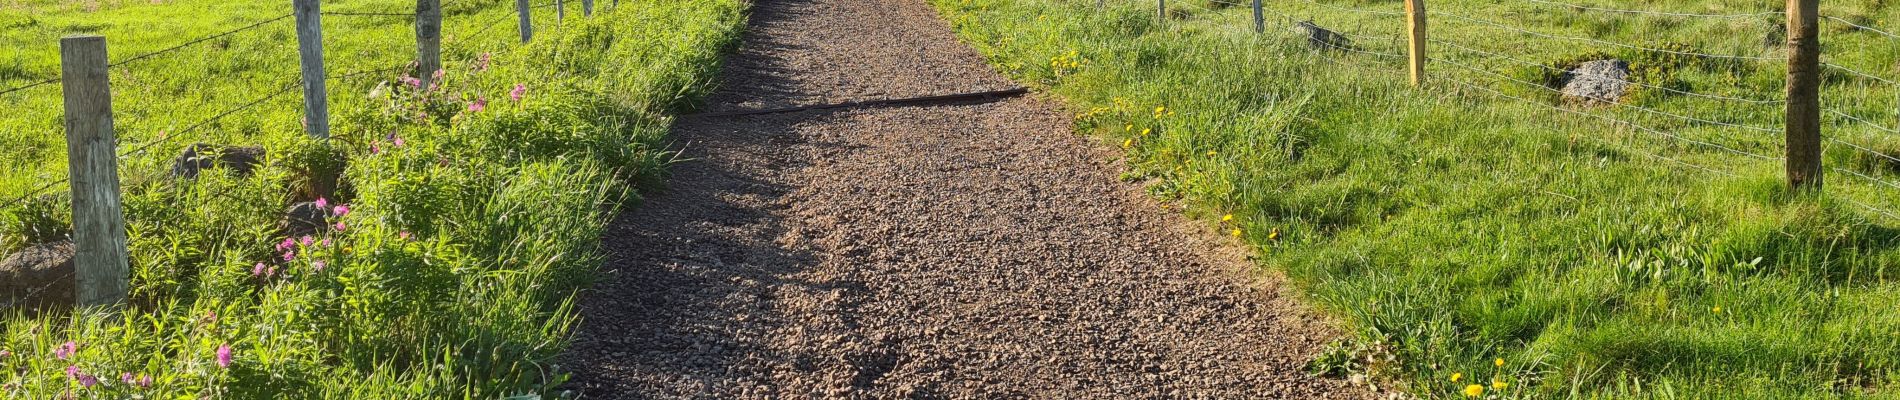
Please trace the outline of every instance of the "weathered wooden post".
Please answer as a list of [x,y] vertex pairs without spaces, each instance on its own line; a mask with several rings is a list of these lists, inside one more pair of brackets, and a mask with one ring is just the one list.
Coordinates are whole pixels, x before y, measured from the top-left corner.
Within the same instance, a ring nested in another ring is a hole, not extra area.
[[585,17],[591,17],[593,10],[594,0],[582,0],[583,12]]
[[308,134],[317,139],[329,139],[329,130],[322,39],[320,2],[316,0],[293,0],[304,96],[304,122]]
[[1158,0],[1157,21],[1161,23],[1165,23],[1168,15],[1167,14],[1166,0]]
[[1263,0],[1253,0],[1252,5],[1254,28],[1256,34],[1264,33],[1265,29],[1264,19]]
[[532,37],[532,28],[530,16],[530,6],[528,0],[516,0],[516,5],[519,17],[519,30],[522,43],[527,43],[531,41]]
[[418,56],[417,60],[418,70],[415,74],[421,78],[423,87],[428,87],[433,84],[434,73],[442,69],[440,48],[441,36],[441,15],[440,0],[416,0],[416,32]]
[[564,0],[555,0],[555,7],[557,11],[557,23],[564,22],[565,11]]
[[1820,135],[1819,80],[1818,0],[1787,0],[1787,24],[1789,52],[1786,98],[1785,130],[1786,136],[1786,175],[1790,186],[1797,189],[1820,189],[1823,183]]
[[69,155],[69,177],[72,205],[76,302],[79,306],[114,306],[124,302],[129,286],[129,272],[126,232],[122,213],[108,63],[105,38],[100,35],[66,37],[61,40],[62,81],[64,97],[64,119]]
[[1414,86],[1422,85],[1425,78],[1427,31],[1427,24],[1424,0],[1405,0],[1405,10],[1408,22],[1409,54],[1409,67],[1411,82]]

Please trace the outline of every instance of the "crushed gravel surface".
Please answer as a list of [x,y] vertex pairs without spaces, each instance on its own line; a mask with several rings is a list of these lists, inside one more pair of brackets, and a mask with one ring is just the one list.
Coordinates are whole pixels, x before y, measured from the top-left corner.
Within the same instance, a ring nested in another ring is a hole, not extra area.
[[[569,387],[585,398],[968,398],[1109,399],[1136,398],[1364,398],[1344,382],[1308,377],[1301,368],[1335,333],[1281,292],[1279,280],[1253,271],[1243,252],[1212,229],[1167,210],[1118,177],[1122,167],[1114,150],[1074,133],[1058,104],[1024,96],[1003,101],[684,120],[672,132],[688,160],[674,167],[670,187],[620,217],[602,240],[609,256],[604,279],[581,296],[582,324],[562,368],[574,372]],[[921,0],[764,0],[755,5],[746,41],[728,61],[723,89],[709,100],[707,112],[1008,89],[1017,86],[993,71]]]

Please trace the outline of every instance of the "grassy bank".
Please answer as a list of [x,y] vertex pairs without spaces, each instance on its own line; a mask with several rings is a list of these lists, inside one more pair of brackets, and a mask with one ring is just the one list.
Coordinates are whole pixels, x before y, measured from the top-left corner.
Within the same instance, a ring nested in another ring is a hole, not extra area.
[[[572,296],[598,265],[598,235],[612,212],[635,197],[631,189],[657,176],[666,156],[658,147],[671,114],[709,86],[722,50],[737,38],[744,4],[733,0],[634,1],[585,19],[573,3],[565,23],[555,23],[552,9],[537,9],[535,43],[516,45],[511,2],[445,2],[445,73],[440,87],[410,87],[393,71],[331,80],[334,139],[322,143],[303,136],[294,93],[181,134],[181,129],[294,83],[294,41],[286,22],[129,65],[113,75],[121,143],[159,143],[122,159],[133,268],[132,306],[123,312],[7,318],[0,326],[0,393],[9,398],[53,398],[65,393],[82,398],[487,398],[549,393],[566,378],[553,359],[564,346],[574,320]],[[103,32],[116,60],[284,14],[279,4],[189,1],[109,3],[94,9],[57,2],[8,3],[0,27],[0,88],[53,76],[58,34]],[[0,191],[10,198],[64,173],[56,88],[0,96],[0,107],[18,111],[0,117],[0,158],[9,164]],[[414,34],[405,18],[325,17],[333,76],[402,66],[410,56]],[[190,180],[169,177],[170,159],[191,142],[264,146],[269,153],[256,173],[244,177],[221,170]],[[307,237],[286,237],[278,228],[290,203],[310,200],[310,176],[325,169],[341,169],[346,187],[326,204],[329,230]],[[4,212],[5,252],[53,237],[65,226],[64,196],[55,194]],[[327,11],[400,12],[414,3],[368,1],[324,4]]]
[[[1433,34],[1440,40],[1521,59],[1529,64],[1435,44],[1432,83],[1414,90],[1406,83],[1402,61],[1374,53],[1403,54],[1402,41],[1372,37],[1403,34],[1399,17],[1345,11],[1338,6],[1400,11],[1392,2],[1272,2],[1275,11],[1355,34],[1355,52],[1309,50],[1284,17],[1269,13],[1268,35],[1254,35],[1248,9],[1198,1],[1178,2],[1166,25],[1155,22],[1153,3],[1037,0],[936,0],[962,36],[1018,80],[1040,86],[1075,106],[1079,128],[1127,151],[1132,179],[1150,181],[1155,195],[1184,201],[1191,213],[1220,224],[1259,249],[1262,267],[1283,271],[1322,309],[1341,320],[1352,336],[1313,365],[1318,372],[1375,374],[1423,397],[1464,398],[1468,389],[1488,398],[1892,398],[1900,394],[1900,318],[1888,311],[1899,305],[1900,223],[1881,214],[1897,207],[1891,163],[1842,143],[1828,144],[1829,189],[1823,194],[1789,193],[1781,187],[1781,164],[1736,153],[1781,154],[1779,136],[1734,126],[1780,127],[1779,104],[1738,102],[1681,92],[1745,99],[1778,99],[1784,66],[1768,61],[1683,55],[1693,53],[1785,58],[1771,43],[1777,16],[1697,18],[1598,13],[1531,2],[1434,4],[1435,11],[1520,26],[1548,35],[1600,38],[1650,50],[1550,39],[1452,17],[1434,17]],[[1575,107],[1536,85],[1549,69],[1603,56],[1630,60],[1645,85],[1623,103],[1702,120],[1688,120],[1623,106]],[[1824,88],[1828,107],[1892,126],[1893,86],[1833,70]],[[1887,37],[1836,25],[1824,31],[1831,63],[1890,76],[1895,55]],[[1895,148],[1896,136],[1830,117],[1829,137],[1878,151]],[[1697,13],[1775,12],[1739,2],[1675,2],[1598,4]],[[1832,3],[1823,13],[1866,24],[1894,23],[1892,7]],[[1654,130],[1604,122],[1602,118],[1625,120]]]

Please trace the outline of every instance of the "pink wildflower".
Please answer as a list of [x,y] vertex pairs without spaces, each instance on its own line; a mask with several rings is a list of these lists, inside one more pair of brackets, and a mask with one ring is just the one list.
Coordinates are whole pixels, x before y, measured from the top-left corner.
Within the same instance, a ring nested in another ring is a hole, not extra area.
[[445,69],[438,69],[432,73],[432,81],[441,81],[445,77],[446,73]]
[[400,231],[398,234],[399,239],[404,240],[409,240],[411,237],[411,232],[404,230],[406,231]]
[[395,147],[403,147],[405,144],[405,140],[399,137],[394,137],[391,141]]
[[319,247],[326,247],[330,246],[331,242],[330,238],[325,238],[319,241]]
[[3,358],[11,356],[13,354],[9,351],[3,350],[0,350],[0,358]]
[[264,273],[266,268],[265,264],[260,262],[255,265],[251,272],[252,277],[262,276]]
[[229,368],[232,362],[232,349],[227,343],[219,347],[216,352],[216,364],[222,368]]
[[374,155],[380,153],[380,147],[377,143],[372,143],[370,147],[370,154]]
[[66,360],[76,353],[78,346],[75,342],[69,341],[64,343],[54,350],[55,358],[61,360]]
[[344,222],[338,221],[334,226],[335,230],[340,232],[346,230],[347,226]]
[[297,243],[292,239],[287,237],[276,246],[276,250],[281,251],[285,251],[290,249],[294,247]]
[[308,235],[304,235],[300,240],[300,244],[304,246],[309,246],[315,241],[312,237]]
[[282,256],[283,261],[287,262],[295,260],[295,254],[294,250],[289,252],[285,252]]
[[471,102],[468,107],[468,111],[473,112],[480,112],[484,110],[486,106],[486,102],[485,98],[478,97],[475,101]]
[[152,376],[140,374],[137,382],[135,385],[142,388],[148,388],[152,386],[154,380]]
[[347,215],[350,211],[347,205],[338,205],[333,208],[332,211],[333,216],[341,217]]
[[419,78],[409,77],[406,76],[399,79],[401,83],[411,87],[412,89],[421,88],[421,82]]
[[488,69],[491,58],[491,53],[484,53],[479,56],[474,66],[474,70],[478,72],[482,72]]
[[327,198],[319,198],[313,203],[319,208],[327,208],[329,204]]
[[510,96],[512,100],[517,102],[521,101],[524,97],[527,91],[527,87],[523,84],[517,84],[514,89],[510,92]]
[[77,365],[66,367],[66,373],[69,378],[77,381],[83,387],[90,387],[98,384],[97,378],[85,373],[81,371]]
[[317,272],[321,272],[327,265],[326,261],[321,260],[313,261],[313,270]]

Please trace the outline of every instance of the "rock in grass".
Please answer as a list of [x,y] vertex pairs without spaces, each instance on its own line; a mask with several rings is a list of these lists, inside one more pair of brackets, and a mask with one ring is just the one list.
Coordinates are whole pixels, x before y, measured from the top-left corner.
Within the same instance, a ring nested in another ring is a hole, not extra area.
[[228,168],[239,177],[249,176],[261,162],[265,154],[265,148],[256,146],[222,146],[203,143],[190,145],[175,161],[171,171],[174,176],[187,179],[195,179],[203,170],[221,167]]
[[1351,42],[1342,35],[1319,26],[1311,21],[1301,21],[1294,25],[1294,31],[1306,37],[1308,46],[1314,49],[1331,49],[1336,50],[1351,49]]
[[283,225],[287,237],[297,237],[320,233],[328,229],[327,218],[329,214],[328,210],[314,202],[305,202],[292,205],[287,211]]
[[1564,83],[1561,91],[1565,100],[1577,104],[1600,104],[1617,102],[1626,95],[1631,85],[1629,78],[1631,71],[1628,62],[1616,59],[1606,59],[1585,62],[1565,73],[1562,80]]
[[64,241],[31,246],[0,260],[0,312],[10,312],[14,310],[23,310],[30,315],[46,311],[65,309],[73,306],[75,297],[74,258],[75,251],[71,242]]

